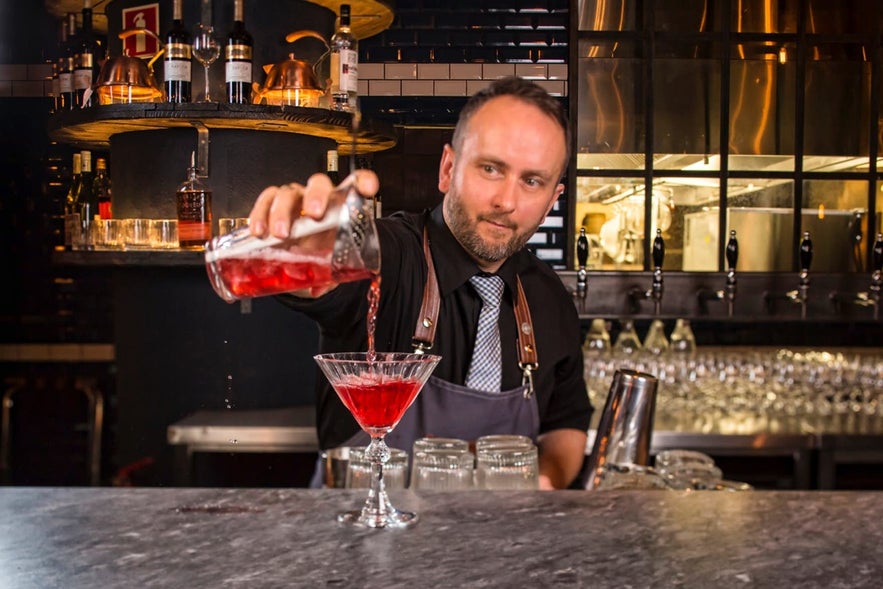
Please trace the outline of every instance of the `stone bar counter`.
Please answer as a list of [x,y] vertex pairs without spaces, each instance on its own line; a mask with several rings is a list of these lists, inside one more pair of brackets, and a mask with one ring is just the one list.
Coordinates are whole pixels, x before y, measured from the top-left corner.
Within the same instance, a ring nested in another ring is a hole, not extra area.
[[880,588],[883,577],[883,492],[742,492],[606,491],[418,493],[403,490],[390,495],[396,506],[417,511],[422,520],[410,530],[360,530],[336,523],[335,514],[362,504],[366,491],[269,489],[95,488],[0,488],[0,586],[14,588],[151,587],[356,587],[360,588],[421,587],[723,587]]

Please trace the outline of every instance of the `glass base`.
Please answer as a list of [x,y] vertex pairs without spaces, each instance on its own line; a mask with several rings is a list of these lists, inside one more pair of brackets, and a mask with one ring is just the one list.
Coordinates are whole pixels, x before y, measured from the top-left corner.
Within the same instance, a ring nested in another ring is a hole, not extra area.
[[408,528],[414,525],[418,522],[419,518],[416,513],[396,510],[391,510],[383,514],[376,514],[374,515],[366,514],[361,510],[354,510],[339,514],[337,518],[338,522],[358,527],[375,528]]

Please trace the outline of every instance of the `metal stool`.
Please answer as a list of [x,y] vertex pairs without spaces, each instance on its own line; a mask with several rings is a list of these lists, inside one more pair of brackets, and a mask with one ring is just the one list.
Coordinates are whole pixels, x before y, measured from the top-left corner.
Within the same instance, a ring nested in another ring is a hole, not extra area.
[[[95,379],[87,377],[74,377],[73,389],[82,393],[87,398],[89,419],[87,444],[88,450],[87,462],[88,468],[88,479],[93,487],[100,484],[101,464],[101,454],[104,412],[104,398],[102,393],[96,386]],[[7,483],[11,481],[12,466],[11,459],[11,410],[14,404],[13,396],[27,389],[28,385],[28,379],[19,377],[6,379],[6,389],[2,397],[2,417],[0,417],[0,480]]]

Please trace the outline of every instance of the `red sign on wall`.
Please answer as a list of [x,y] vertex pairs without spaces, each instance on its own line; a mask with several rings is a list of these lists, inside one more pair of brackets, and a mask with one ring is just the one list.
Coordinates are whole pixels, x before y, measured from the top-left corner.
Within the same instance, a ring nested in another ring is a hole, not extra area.
[[[122,9],[122,29],[143,28],[159,34],[159,3],[150,4]],[[124,39],[123,44],[124,54],[135,57],[150,57],[159,51],[159,45],[156,39],[144,34],[139,34]]]

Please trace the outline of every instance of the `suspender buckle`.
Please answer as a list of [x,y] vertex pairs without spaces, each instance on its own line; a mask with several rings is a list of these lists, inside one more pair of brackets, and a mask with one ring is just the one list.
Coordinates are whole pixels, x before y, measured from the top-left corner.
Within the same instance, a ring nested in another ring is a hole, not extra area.
[[412,342],[412,346],[415,354],[423,354],[432,348],[432,342],[427,342],[421,341],[414,339]]
[[538,363],[524,363],[518,362],[523,374],[522,386],[526,386],[524,393],[524,398],[527,399],[531,397],[534,392],[533,373],[538,367]]

